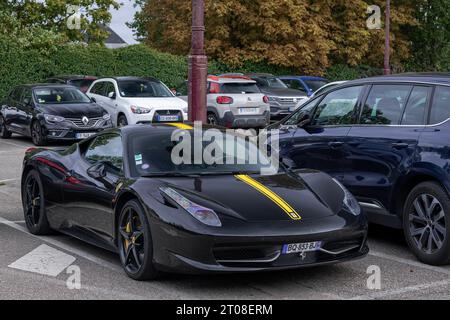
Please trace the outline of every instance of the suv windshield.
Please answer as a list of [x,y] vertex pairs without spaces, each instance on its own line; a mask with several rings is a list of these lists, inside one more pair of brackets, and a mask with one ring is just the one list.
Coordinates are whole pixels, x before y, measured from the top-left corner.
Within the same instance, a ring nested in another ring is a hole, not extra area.
[[328,83],[327,81],[323,80],[306,80],[305,82],[309,88],[311,88],[313,92],[319,89]]
[[[143,176],[163,174],[168,176],[185,175],[205,175],[243,173],[259,173],[262,168],[270,168],[269,159],[258,149],[257,145],[239,136],[221,132],[224,140],[222,146],[234,139],[235,143],[235,150],[227,151],[218,147],[214,155],[217,159],[221,159],[224,164],[217,164],[218,161],[210,165],[205,164],[203,160],[201,164],[194,164],[194,145],[191,138],[186,140],[191,142],[186,144],[191,147],[190,156],[179,150],[180,145],[171,139],[172,131],[168,132],[153,133],[150,135],[146,132],[137,133],[129,138],[130,154],[130,170],[134,176]],[[191,159],[180,164],[175,164],[172,157],[172,150],[175,156]],[[252,161],[253,164],[249,164],[248,157],[256,157],[259,161]],[[208,145],[211,149],[211,142],[203,142],[203,151]],[[189,138],[184,136],[182,144],[186,143],[184,138]],[[180,133],[190,135],[187,131]],[[216,147],[222,144],[217,142]]]
[[33,90],[37,103],[42,104],[58,104],[81,103],[90,103],[91,101],[87,96],[78,89],[73,87],[49,87],[45,88],[39,88]]
[[234,94],[232,93],[239,94],[246,94],[259,93],[261,92],[256,84],[257,83],[226,83],[221,85],[221,92],[223,93],[227,93]]
[[286,84],[278,78],[276,77],[262,77],[257,80],[258,84],[262,87],[278,89],[284,89],[288,88]]
[[134,98],[156,97],[173,97],[172,93],[166,86],[159,82],[147,80],[122,80],[118,82],[119,91],[122,97]]

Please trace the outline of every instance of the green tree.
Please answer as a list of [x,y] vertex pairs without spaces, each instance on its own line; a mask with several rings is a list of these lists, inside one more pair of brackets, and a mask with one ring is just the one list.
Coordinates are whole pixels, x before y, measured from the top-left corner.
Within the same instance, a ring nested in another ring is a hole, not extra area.
[[414,2],[415,8],[415,16],[419,24],[408,29],[413,45],[414,58],[411,68],[430,71],[450,71],[450,0],[419,0]]
[[[27,29],[40,28],[45,30],[59,33],[64,36],[70,41],[85,41],[86,39],[91,43],[101,43],[109,36],[102,26],[108,24],[111,20],[110,8],[119,9],[119,4],[114,0],[47,0],[43,1],[33,0],[1,0],[2,6],[12,13],[20,24]],[[70,5],[79,7],[81,12],[80,29],[78,30],[68,29],[67,24],[68,19],[73,13],[67,10]]]
[[[369,4],[378,4],[384,9],[385,0],[364,1],[360,0],[285,0],[281,1],[271,0],[226,0],[222,1],[206,0],[206,52],[213,58],[233,67],[240,67],[248,62],[257,63],[262,62],[286,68],[294,68],[305,73],[322,73],[330,64],[341,63],[351,65],[367,64],[381,67],[383,59],[384,34],[382,30],[374,31],[368,30],[366,23],[367,15],[366,11]],[[142,12],[138,14],[133,26],[138,34],[146,36],[146,43],[151,46],[170,53],[185,55],[189,52],[190,43],[191,1],[179,0],[142,0]],[[394,41],[393,59],[394,63],[401,64],[409,55],[409,41],[402,31],[403,26],[415,24],[410,5],[405,1],[399,0],[392,10],[392,30]]]

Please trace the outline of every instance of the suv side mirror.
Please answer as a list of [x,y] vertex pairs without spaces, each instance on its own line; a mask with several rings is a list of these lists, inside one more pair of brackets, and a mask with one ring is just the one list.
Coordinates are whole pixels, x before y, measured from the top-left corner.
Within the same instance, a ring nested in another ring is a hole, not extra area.
[[106,177],[107,173],[105,164],[102,162],[100,162],[88,168],[87,173],[91,178],[97,179],[101,179]]
[[309,113],[304,113],[299,119],[297,123],[297,126],[300,128],[304,128],[311,124],[311,117]]
[[95,98],[93,97],[90,98],[91,102],[96,103],[97,102]]
[[112,99],[116,99],[116,93],[114,92],[109,92],[108,94],[108,98]]

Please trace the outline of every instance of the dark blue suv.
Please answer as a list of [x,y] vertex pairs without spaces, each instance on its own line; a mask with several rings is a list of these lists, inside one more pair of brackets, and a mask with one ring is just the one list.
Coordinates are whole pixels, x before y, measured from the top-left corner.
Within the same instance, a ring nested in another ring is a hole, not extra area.
[[371,222],[397,228],[402,228],[409,246],[416,256],[425,263],[438,265],[450,263],[450,74],[404,74],[394,76],[370,78],[348,82],[312,99],[299,110],[271,127],[280,129],[280,153],[283,163],[292,168],[311,168],[327,172],[343,183],[357,198]]

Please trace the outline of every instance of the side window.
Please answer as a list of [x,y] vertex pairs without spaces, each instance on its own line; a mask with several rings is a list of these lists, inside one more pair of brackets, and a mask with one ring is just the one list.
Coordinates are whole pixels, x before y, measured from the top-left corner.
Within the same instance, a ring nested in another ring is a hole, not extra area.
[[292,80],[290,84],[290,88],[301,91],[306,94],[307,93],[302,83],[298,80]]
[[25,88],[27,89],[24,89],[21,100],[21,103],[26,106],[31,104],[32,100],[32,93],[31,89]]
[[109,93],[112,92],[116,93],[116,91],[113,83],[111,82],[105,82],[105,86],[104,93],[105,96],[108,96]]
[[93,87],[90,92],[91,93],[101,95],[105,95],[104,91],[105,87],[105,82],[97,82]]
[[430,124],[437,124],[442,122],[450,118],[450,87],[437,86],[436,89],[431,110],[430,119]]
[[401,118],[407,99],[412,88],[410,85],[398,85],[395,84],[391,85],[375,85],[373,86],[364,106],[360,122],[362,124],[380,124],[387,125],[391,124],[395,125],[400,123]]
[[300,107],[300,109],[298,110],[290,117],[282,124],[284,125],[297,125],[305,113],[308,113],[312,111],[317,104],[320,99],[316,99],[311,101]]
[[19,87],[16,87],[10,94],[10,99],[14,101],[19,102],[22,94],[23,88]]
[[102,134],[95,138],[88,147],[86,151],[84,156],[86,160],[92,164],[95,164],[99,162],[104,161],[108,162],[119,172],[123,172],[123,151],[122,140],[120,136],[116,134]]
[[429,101],[431,97],[432,87],[415,86],[408,100],[402,119],[401,124],[404,125],[424,125],[426,121],[425,120],[425,112]]
[[353,87],[349,87],[334,91],[325,96],[325,97],[320,103],[312,120],[312,125],[340,125],[351,124],[353,119],[358,99],[362,91],[363,86],[357,86]]

